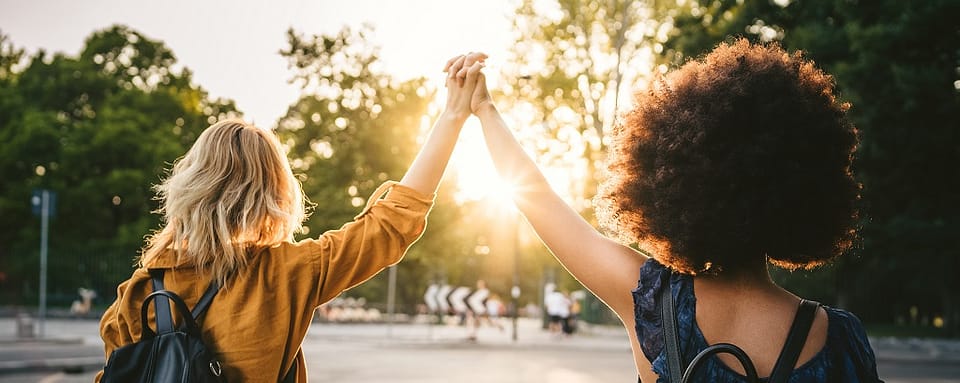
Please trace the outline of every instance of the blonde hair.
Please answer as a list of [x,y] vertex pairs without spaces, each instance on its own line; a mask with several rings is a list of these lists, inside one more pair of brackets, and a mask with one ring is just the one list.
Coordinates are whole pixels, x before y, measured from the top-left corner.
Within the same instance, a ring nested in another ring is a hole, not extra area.
[[273,133],[235,119],[218,122],[205,130],[186,154],[175,162],[169,176],[154,188],[161,205],[156,212],[163,215],[164,227],[149,237],[139,262],[141,266],[166,251],[175,251],[178,262],[186,257],[200,270],[208,271],[223,286],[233,274],[247,266],[249,255],[254,251],[292,239],[306,217],[305,200],[300,183],[294,176],[278,139]]

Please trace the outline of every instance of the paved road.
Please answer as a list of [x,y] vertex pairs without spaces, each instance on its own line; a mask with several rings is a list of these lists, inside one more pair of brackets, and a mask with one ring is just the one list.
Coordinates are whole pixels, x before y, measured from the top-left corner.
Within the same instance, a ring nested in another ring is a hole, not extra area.
[[[555,338],[540,330],[538,321],[520,321],[519,338],[515,344],[511,339],[509,328],[502,332],[492,328],[482,328],[477,342],[467,342],[465,329],[457,326],[399,325],[394,326],[372,325],[315,324],[303,345],[312,382],[366,383],[383,381],[433,383],[447,382],[520,383],[554,382],[567,383],[635,382],[630,351],[621,328],[599,327],[570,338]],[[920,383],[960,383],[960,359],[927,356],[916,349],[930,348],[928,342],[880,342],[878,351],[881,376],[889,383],[915,382]],[[48,325],[48,333],[74,342],[0,343],[0,364],[17,360],[73,358],[97,362],[102,354],[94,321],[55,321]],[[21,370],[15,373],[0,373],[0,382],[9,383],[32,382],[55,383],[90,382],[95,373],[90,366],[84,373],[68,374],[56,370]],[[4,337],[8,322],[0,318],[0,340]],[[940,347],[938,352],[953,349]]]

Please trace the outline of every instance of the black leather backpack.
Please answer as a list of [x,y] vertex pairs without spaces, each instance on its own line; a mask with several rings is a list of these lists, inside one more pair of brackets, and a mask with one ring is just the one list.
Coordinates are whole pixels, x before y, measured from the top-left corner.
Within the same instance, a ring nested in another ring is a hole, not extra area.
[[[191,312],[177,294],[163,288],[163,269],[151,269],[150,273],[153,283],[154,292],[147,296],[141,307],[142,337],[138,342],[118,348],[112,352],[105,367],[101,382],[106,383],[129,383],[134,382],[165,383],[210,382],[221,383],[226,381],[222,374],[222,366],[211,349],[204,344],[197,321],[204,313],[219,290],[219,286],[213,281]],[[156,333],[151,329],[147,319],[148,309],[152,300],[156,308]],[[181,326],[174,328],[168,299],[172,302],[183,319]]]

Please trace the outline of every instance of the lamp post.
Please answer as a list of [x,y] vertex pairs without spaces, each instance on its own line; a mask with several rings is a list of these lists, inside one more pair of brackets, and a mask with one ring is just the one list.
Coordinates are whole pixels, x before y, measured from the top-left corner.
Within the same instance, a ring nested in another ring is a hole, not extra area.
[[47,298],[47,294],[48,242],[49,219],[55,212],[56,193],[50,190],[44,189],[35,190],[31,199],[31,203],[33,207],[33,213],[41,217],[40,265],[39,286],[39,299],[38,316],[39,338],[45,337],[45,329]]
[[513,216],[513,226],[512,230],[513,242],[513,258],[514,263],[513,268],[513,286],[511,290],[511,296],[513,308],[512,317],[512,341],[515,342],[518,340],[518,327],[519,297],[521,292],[520,287],[520,278],[519,274],[520,262],[520,255],[519,236],[518,232],[519,228],[519,213],[515,213]]
[[392,338],[393,323],[395,314],[395,301],[397,278],[397,265],[393,265],[388,268],[388,283],[387,306],[387,331],[386,338]]

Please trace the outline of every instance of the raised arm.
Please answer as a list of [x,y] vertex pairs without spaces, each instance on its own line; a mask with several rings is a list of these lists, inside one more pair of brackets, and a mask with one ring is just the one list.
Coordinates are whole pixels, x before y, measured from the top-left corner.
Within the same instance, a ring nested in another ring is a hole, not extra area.
[[534,162],[524,151],[508,128],[489,96],[482,73],[480,72],[471,105],[473,111],[480,119],[487,146],[500,177],[514,186],[514,201],[541,239],[558,260],[582,283],[623,317],[632,311],[633,304],[630,292],[636,285],[639,269],[647,257],[602,235],[559,197],[552,189]]
[[[471,96],[477,83],[476,78],[480,72],[481,62],[486,56],[479,53],[458,56],[448,61],[444,69],[447,74],[446,78],[447,96],[446,107],[435,124],[426,142],[400,183],[424,194],[431,195],[435,193],[453,150],[461,129],[465,121],[471,114],[470,105]],[[462,77],[457,77],[459,71]]]

